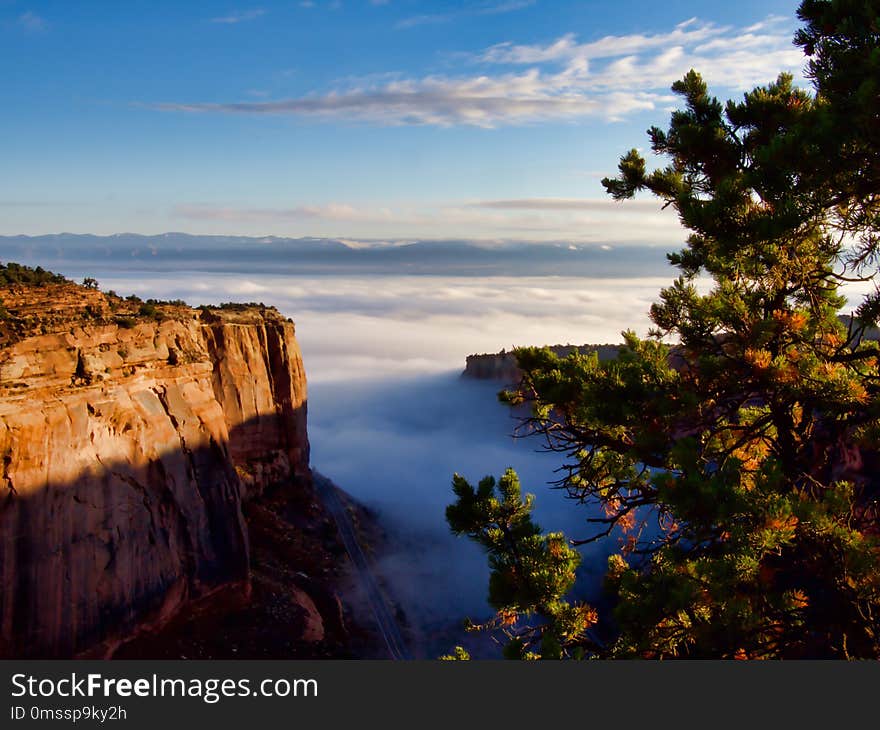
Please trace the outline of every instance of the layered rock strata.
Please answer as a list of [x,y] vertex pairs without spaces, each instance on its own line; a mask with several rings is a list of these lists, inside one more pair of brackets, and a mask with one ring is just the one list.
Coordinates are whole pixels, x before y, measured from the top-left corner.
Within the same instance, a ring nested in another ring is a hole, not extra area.
[[5,319],[0,324],[0,657],[107,655],[121,640],[164,623],[189,601],[235,583],[245,592],[249,589],[247,527],[242,516],[242,501],[277,483],[309,487],[305,375],[293,323],[272,309],[259,306],[195,310],[181,305],[139,305],[70,284],[0,287]]

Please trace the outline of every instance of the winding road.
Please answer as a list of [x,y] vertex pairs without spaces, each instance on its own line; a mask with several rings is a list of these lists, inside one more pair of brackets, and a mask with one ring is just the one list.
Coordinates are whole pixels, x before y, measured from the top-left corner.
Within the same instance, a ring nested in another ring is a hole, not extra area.
[[377,628],[384,641],[391,659],[401,660],[410,658],[396,620],[392,614],[358,540],[348,512],[340,499],[335,486],[329,479],[313,471],[314,484],[318,495],[326,509],[332,516],[336,524],[344,546],[355,568],[355,572],[373,613]]

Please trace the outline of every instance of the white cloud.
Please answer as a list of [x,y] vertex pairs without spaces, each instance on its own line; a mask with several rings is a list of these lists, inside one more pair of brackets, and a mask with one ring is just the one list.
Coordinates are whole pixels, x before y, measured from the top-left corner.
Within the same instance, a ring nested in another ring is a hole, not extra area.
[[503,2],[490,3],[481,7],[477,7],[474,12],[485,15],[494,15],[517,11],[531,6],[535,4],[537,0],[507,0]]
[[753,24],[743,29],[743,33],[752,33],[761,30],[782,26],[789,28],[792,22],[790,18],[784,16],[771,14],[764,19]]
[[190,221],[221,222],[228,225],[237,224],[249,228],[258,223],[265,229],[290,235],[290,225],[302,225],[302,235],[328,235],[334,237],[408,239],[431,238],[440,229],[445,237],[468,239],[524,239],[536,241],[639,243],[649,242],[677,246],[684,240],[684,233],[672,209],[663,210],[660,201],[648,199],[621,202],[608,199],[530,198],[523,199],[439,202],[431,204],[355,205],[343,202],[301,204],[278,208],[262,208],[200,204],[181,204],[172,209],[172,216]]
[[[268,287],[264,285],[248,280],[244,280],[229,287],[230,294],[243,295],[262,294],[269,291]],[[208,288],[203,286],[202,291],[210,290]]]
[[635,200],[622,202],[609,199],[544,198],[532,198],[530,199],[493,200],[475,202],[470,204],[474,207],[507,210],[542,210],[565,211],[573,210],[588,211],[649,211],[655,214],[660,208],[660,203],[652,199]]
[[[639,112],[668,108],[675,100],[667,89],[691,68],[698,68],[713,88],[740,90],[772,80],[783,70],[801,74],[803,54],[791,44],[791,29],[772,17],[763,25],[753,25],[747,30],[688,20],[665,33],[610,36],[582,44],[570,33],[544,45],[516,45],[508,42],[493,46],[471,59],[490,67],[492,72],[468,76],[431,75],[422,77],[381,79],[377,76],[352,82],[331,91],[272,101],[247,101],[224,103],[162,103],[154,106],[160,110],[196,113],[269,114],[364,122],[385,125],[419,125],[492,127],[556,121],[571,121],[593,117],[615,122]],[[487,13],[513,9],[518,3],[486,6],[469,12]],[[442,22],[449,16],[422,16],[424,22]],[[524,66],[522,70],[503,69],[512,66]]]
[[225,16],[215,17],[211,19],[211,23],[226,24],[236,24],[256,19],[264,15],[266,11],[263,9],[252,9],[250,10],[233,12]]
[[395,28],[400,29],[406,29],[416,27],[422,25],[436,24],[448,22],[452,20],[453,16],[449,14],[422,14],[402,19],[395,24]]
[[393,81],[378,87],[352,88],[346,91],[268,102],[202,103],[164,103],[153,106],[159,110],[201,113],[215,112],[239,114],[275,114],[363,121],[387,125],[428,125],[445,126],[462,125],[490,128],[503,124],[519,124],[555,120],[572,120],[590,116],[612,119],[639,110],[649,110],[670,99],[669,95],[641,91],[586,94],[568,84],[561,85],[558,77],[548,78],[535,68],[522,73],[454,79],[437,76]]
[[47,24],[44,18],[31,11],[27,11],[20,14],[17,19],[18,25],[27,31],[36,33],[41,32],[46,30]]
[[384,208],[372,209],[359,208],[345,203],[327,203],[329,204],[295,206],[288,208],[241,208],[198,205],[181,205],[174,208],[173,213],[176,217],[198,220],[239,221],[251,222],[318,219],[331,221],[366,222],[386,221],[391,219],[392,215],[390,211]]
[[548,45],[515,45],[511,43],[496,44],[481,55],[482,60],[493,63],[529,64],[553,61],[571,61],[579,59],[595,59],[612,58],[680,45],[692,45],[710,38],[731,33],[731,28],[718,26],[711,23],[700,23],[695,17],[678,25],[671,31],[652,35],[636,34],[606,36],[598,40],[582,44],[577,43],[575,34],[568,34]]
[[396,29],[408,29],[420,26],[445,23],[468,17],[497,15],[516,11],[526,8],[535,4],[536,0],[505,0],[501,2],[485,2],[468,6],[461,10],[441,13],[430,13],[415,15],[402,19],[395,24]]
[[557,64],[574,85],[585,91],[636,89],[649,91],[667,88],[691,68],[697,69],[713,86],[741,90],[774,79],[781,70],[788,70],[800,75],[804,61],[802,54],[791,43],[793,27],[778,16],[771,16],[766,21],[744,29],[705,23],[692,19],[679,24],[672,31],[651,35],[637,34],[609,36],[587,43],[578,43],[574,34],[568,34],[546,45],[518,45],[504,43],[493,46],[477,58],[485,64],[528,65]]

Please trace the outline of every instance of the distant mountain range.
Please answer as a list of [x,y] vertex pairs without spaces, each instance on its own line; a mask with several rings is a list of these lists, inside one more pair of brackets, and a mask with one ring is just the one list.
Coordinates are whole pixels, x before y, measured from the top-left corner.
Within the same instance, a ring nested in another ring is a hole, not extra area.
[[670,272],[663,248],[630,245],[614,247],[587,244],[471,241],[464,240],[384,241],[353,241],[342,239],[224,236],[206,236],[172,232],[155,235],[124,233],[107,236],[65,233],[36,236],[0,236],[0,261],[12,261],[62,270],[81,269],[93,263],[101,269],[158,271],[183,268],[210,271],[292,274],[418,274],[493,276],[555,275],[614,277],[667,276]]

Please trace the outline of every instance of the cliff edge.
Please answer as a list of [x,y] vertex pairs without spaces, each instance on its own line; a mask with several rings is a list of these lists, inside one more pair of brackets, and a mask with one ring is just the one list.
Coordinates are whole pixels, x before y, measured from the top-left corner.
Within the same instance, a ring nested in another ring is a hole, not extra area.
[[[508,385],[514,385],[521,380],[522,374],[518,367],[516,357],[513,351],[504,350],[498,353],[468,355],[462,377],[484,380],[494,380],[501,381]],[[548,346],[558,357],[564,358],[576,351],[585,354],[597,352],[600,362],[617,358],[621,345],[608,344],[598,345],[588,345],[579,346],[565,345]]]
[[0,283],[0,657],[105,656],[126,639],[165,624],[184,607],[222,587],[250,591],[248,528],[241,509],[246,501],[281,483],[288,489],[311,490],[306,422],[306,379],[293,323],[274,310],[259,305],[193,309],[181,303],[143,303],[56,279],[36,283]]

